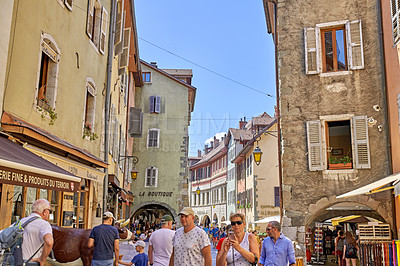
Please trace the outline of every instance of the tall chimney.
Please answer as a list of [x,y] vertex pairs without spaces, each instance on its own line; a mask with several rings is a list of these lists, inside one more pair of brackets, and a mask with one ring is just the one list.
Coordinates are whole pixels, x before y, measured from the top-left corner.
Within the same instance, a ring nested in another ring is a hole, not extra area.
[[214,135],[214,146],[215,148],[219,146],[219,139],[217,139]]
[[201,157],[202,152],[200,151],[202,150],[198,150],[198,157]]
[[157,62],[150,62],[150,65],[157,68]]
[[245,125],[247,122],[246,123],[246,118],[245,116],[243,121],[242,118],[239,123],[239,129],[242,129]]
[[204,154],[207,154],[208,152],[208,144],[205,144],[204,149]]
[[210,149],[213,149],[214,147],[214,141],[211,141],[210,144]]

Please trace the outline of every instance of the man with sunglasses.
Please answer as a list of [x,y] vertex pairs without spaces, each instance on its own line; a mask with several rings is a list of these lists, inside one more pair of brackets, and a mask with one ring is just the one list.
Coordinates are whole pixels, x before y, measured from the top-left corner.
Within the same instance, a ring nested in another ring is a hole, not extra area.
[[32,218],[35,218],[28,224],[27,224],[24,230],[23,235],[22,253],[24,261],[28,260],[34,254],[33,259],[26,265],[43,265],[51,250],[54,242],[51,225],[48,221],[51,213],[51,207],[49,202],[45,199],[37,199],[32,205],[32,213],[27,217],[21,219],[21,225]]
[[267,233],[268,237],[264,239],[262,246],[260,259],[259,261],[259,265],[278,266],[288,265],[292,266],[296,265],[294,248],[291,240],[285,236],[280,232],[281,228],[280,224],[276,221],[271,221],[268,225],[267,229]]

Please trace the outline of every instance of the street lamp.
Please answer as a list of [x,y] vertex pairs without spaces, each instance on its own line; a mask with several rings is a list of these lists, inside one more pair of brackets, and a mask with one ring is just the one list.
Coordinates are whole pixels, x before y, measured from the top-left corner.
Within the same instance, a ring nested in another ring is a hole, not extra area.
[[200,190],[199,185],[196,190],[196,194],[199,195],[200,195]]
[[138,163],[139,159],[138,157],[131,155],[133,156],[120,156],[119,158],[119,162],[127,158],[130,159],[132,159],[132,163],[134,164],[134,169],[131,170],[131,176],[132,180],[136,180],[137,176],[139,172],[136,168],[136,164]]
[[257,166],[260,165],[261,161],[261,158],[263,153],[257,144],[257,147],[254,149],[253,154],[254,160]]

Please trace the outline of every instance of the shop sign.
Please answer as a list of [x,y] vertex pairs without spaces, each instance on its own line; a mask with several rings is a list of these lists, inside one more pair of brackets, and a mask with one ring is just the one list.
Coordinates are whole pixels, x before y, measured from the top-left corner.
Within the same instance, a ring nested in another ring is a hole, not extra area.
[[146,192],[139,192],[139,196],[145,196],[147,195],[148,197],[152,196],[159,197],[171,197],[173,192],[149,192],[146,194]]
[[47,43],[43,42],[42,43],[42,50],[46,55],[50,57],[50,59],[57,63],[57,54]]
[[9,167],[0,166],[0,183],[4,183],[8,184],[21,186],[41,188],[42,189],[55,190],[67,192],[77,192],[79,188],[79,182],[75,182],[54,177],[45,175],[38,174],[30,172],[17,169],[7,168]]

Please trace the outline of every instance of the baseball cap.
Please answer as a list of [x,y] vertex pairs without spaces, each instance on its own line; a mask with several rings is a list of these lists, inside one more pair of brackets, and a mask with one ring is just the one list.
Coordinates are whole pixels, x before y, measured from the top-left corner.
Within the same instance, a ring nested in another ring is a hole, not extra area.
[[173,221],[173,218],[169,215],[165,215],[161,218],[161,222],[164,222]]
[[182,215],[180,214],[186,215],[190,215],[190,214],[194,216],[194,212],[192,208],[188,207],[184,207],[180,212],[178,215]]
[[144,248],[146,245],[144,241],[140,240],[136,242],[136,246],[139,246]]
[[112,213],[110,212],[106,212],[103,214],[103,218],[111,218],[115,219]]

